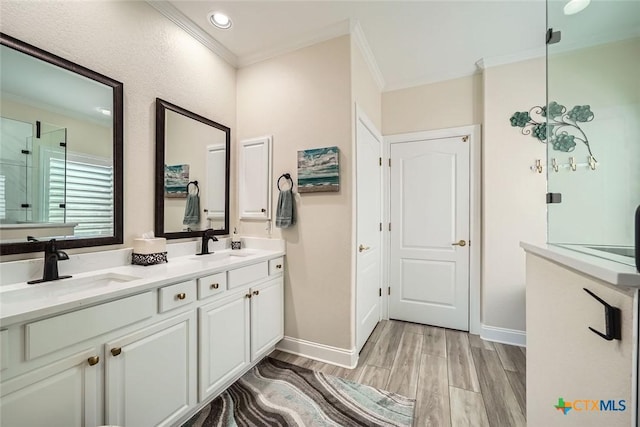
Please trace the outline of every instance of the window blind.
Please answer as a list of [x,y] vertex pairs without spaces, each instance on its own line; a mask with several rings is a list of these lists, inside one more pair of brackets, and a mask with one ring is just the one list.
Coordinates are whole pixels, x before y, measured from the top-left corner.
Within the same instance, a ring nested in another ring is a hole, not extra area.
[[0,219],[5,219],[6,217],[6,203],[5,182],[5,177],[4,175],[0,175]]
[[[54,222],[79,223],[75,228],[74,235],[79,237],[92,236],[113,236],[113,166],[96,161],[74,159],[74,155],[68,155],[66,163],[66,202],[65,198],[65,162],[64,158],[49,157],[49,190],[48,198],[45,202],[48,212],[48,220]],[[65,208],[60,207],[64,203]]]

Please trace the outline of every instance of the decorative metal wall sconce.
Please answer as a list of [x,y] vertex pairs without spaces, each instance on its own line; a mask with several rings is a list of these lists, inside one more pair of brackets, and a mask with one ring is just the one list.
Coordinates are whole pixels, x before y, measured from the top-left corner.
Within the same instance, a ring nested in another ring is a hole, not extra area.
[[[589,156],[595,162],[587,136],[581,128],[580,123],[591,122],[594,118],[594,114],[590,109],[590,105],[576,105],[569,112],[565,106],[554,101],[545,106],[534,106],[528,111],[514,113],[510,120],[512,126],[522,128],[522,135],[530,135],[543,143],[550,143],[555,151],[572,152],[576,146],[576,141],[584,144],[588,150]],[[533,119],[532,115],[539,116],[539,119]],[[578,135],[570,134],[570,131]]]

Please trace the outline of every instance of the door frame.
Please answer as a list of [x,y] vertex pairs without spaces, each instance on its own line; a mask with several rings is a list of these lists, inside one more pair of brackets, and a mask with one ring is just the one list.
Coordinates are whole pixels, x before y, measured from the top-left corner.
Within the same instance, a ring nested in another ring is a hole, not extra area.
[[[421,140],[468,136],[470,145],[469,196],[470,217],[469,232],[469,333],[480,334],[481,326],[481,217],[481,125],[469,125],[465,126],[384,136],[384,143],[383,164],[387,165],[383,170],[383,223],[385,232],[383,238],[383,283],[390,284],[390,233],[388,225],[390,221],[390,173],[389,164],[391,144],[403,143]],[[383,292],[383,311],[385,319],[389,319],[389,297],[387,292]]]

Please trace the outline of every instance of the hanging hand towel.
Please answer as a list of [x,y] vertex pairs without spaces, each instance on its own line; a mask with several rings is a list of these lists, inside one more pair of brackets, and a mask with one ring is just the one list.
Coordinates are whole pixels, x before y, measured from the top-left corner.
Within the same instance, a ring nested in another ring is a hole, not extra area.
[[183,223],[184,225],[188,225],[197,224],[200,222],[200,212],[199,195],[189,193],[187,197],[184,216]]
[[287,228],[295,224],[296,220],[295,215],[295,199],[292,189],[280,190],[276,215],[276,227],[281,228]]

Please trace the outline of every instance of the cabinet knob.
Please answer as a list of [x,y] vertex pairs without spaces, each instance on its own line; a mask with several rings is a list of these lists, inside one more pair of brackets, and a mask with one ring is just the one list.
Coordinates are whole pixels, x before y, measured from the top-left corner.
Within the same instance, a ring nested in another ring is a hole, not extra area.
[[254,292],[253,290],[253,295],[257,296],[258,294],[259,296],[259,290],[255,290]]
[[219,284],[218,283],[214,283],[210,285],[210,288],[213,289],[217,289],[219,288]]
[[276,267],[278,269],[282,269],[282,264],[277,264]]
[[186,294],[184,293],[180,293],[176,295],[176,298],[179,300],[184,300],[186,298]]
[[250,293],[249,293],[245,295],[245,298],[249,298],[248,299],[252,298],[252,294]]
[[261,210],[262,213],[265,213],[266,211],[265,207],[264,209],[263,207]]
[[120,355],[122,350],[120,347],[115,347],[117,348],[112,348],[110,351],[111,353],[114,357]]
[[98,364],[100,359],[99,356],[91,356],[93,357],[89,357],[88,360],[87,360],[90,366],[94,366],[94,365]]

